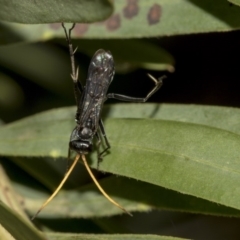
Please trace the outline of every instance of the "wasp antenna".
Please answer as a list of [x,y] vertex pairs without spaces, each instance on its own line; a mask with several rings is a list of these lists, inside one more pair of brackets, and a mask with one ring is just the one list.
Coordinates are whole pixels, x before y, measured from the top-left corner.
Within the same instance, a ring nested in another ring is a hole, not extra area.
[[77,155],[73,163],[67,172],[65,176],[57,188],[51,196],[45,201],[37,212],[31,219],[31,220],[35,220],[33,219],[40,213],[43,208],[47,206],[47,205],[56,195],[62,187],[63,185],[66,181],[74,168],[78,161],[80,157],[80,155]]
[[104,195],[106,199],[119,208],[129,215],[132,216],[134,216],[129,212],[123,207],[115,201],[105,192],[96,179],[91,170],[89,166],[88,165],[87,161],[85,157],[85,155],[81,155],[82,160],[89,174],[97,187],[103,195]]

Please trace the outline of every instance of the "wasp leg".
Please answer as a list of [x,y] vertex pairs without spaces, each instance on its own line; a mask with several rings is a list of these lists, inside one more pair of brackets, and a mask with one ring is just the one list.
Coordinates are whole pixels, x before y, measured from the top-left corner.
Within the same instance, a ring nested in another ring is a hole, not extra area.
[[162,77],[157,80],[157,79],[152,76],[153,75],[148,74],[149,78],[154,81],[155,85],[155,87],[149,92],[145,98],[138,98],[122,95],[121,94],[109,93],[107,96],[107,98],[111,98],[124,101],[135,102],[142,103],[147,101],[154,93],[160,89],[163,83],[163,81],[162,80],[166,77],[164,76]]

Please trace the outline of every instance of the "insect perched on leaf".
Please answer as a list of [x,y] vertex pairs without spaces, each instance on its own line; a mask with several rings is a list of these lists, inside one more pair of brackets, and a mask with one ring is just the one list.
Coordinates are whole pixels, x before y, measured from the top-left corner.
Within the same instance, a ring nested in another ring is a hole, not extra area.
[[[62,25],[65,33],[69,48],[71,62],[72,72],[71,76],[74,84],[74,92],[77,105],[77,110],[75,118],[76,126],[73,130],[70,138],[68,156],[69,159],[71,150],[75,151],[77,155],[74,162],[57,189],[52,195],[42,206],[33,218],[50,202],[60,189],[70,174],[80,157],[81,158],[88,172],[99,189],[108,200],[131,216],[130,213],[108,196],[98,183],[91,171],[84,156],[93,151],[93,141],[95,137],[97,141],[97,153],[98,159],[97,164],[97,168],[99,168],[99,164],[103,158],[103,154],[107,152],[110,148],[110,144],[106,135],[102,119],[101,118],[101,112],[105,101],[110,98],[125,101],[142,103],[147,101],[155,92],[159,90],[162,85],[162,81],[163,77],[157,80],[149,74],[150,79],[155,83],[155,87],[149,92],[145,98],[137,98],[114,93],[107,93],[109,86],[113,79],[115,73],[113,56],[110,51],[106,51],[101,49],[96,52],[92,58],[89,67],[85,87],[82,86],[78,79],[78,70],[75,66],[74,50],[71,41],[71,32],[75,25],[74,23],[67,33],[64,23]],[[100,149],[101,143],[103,138],[106,146],[101,152]]]
[[[65,28],[65,31],[70,51],[72,68],[72,77],[74,85],[74,91],[77,104],[77,111],[75,120],[77,124],[72,133],[70,138],[69,149],[74,151],[81,155],[85,155],[92,151],[93,147],[93,138],[96,137],[97,141],[98,167],[104,153],[110,148],[110,144],[106,135],[101,117],[101,113],[104,103],[107,99],[112,98],[119,100],[133,102],[146,102],[162,85],[162,79],[157,80],[149,74],[147,75],[155,82],[155,86],[148,94],[145,98],[138,98],[112,93],[107,93],[109,86],[113,79],[115,73],[113,56],[110,51],[106,51],[102,49],[98,50],[94,55],[91,60],[88,71],[86,82],[84,89],[78,79],[78,70],[75,70],[74,53],[70,38],[71,28],[68,35]],[[103,151],[100,152],[99,148],[103,137],[106,147]]]

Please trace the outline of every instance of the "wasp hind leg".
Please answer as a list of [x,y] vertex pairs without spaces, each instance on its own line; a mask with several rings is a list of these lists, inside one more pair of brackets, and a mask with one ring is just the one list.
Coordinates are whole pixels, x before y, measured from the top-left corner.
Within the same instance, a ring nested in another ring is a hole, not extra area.
[[[100,118],[99,122],[99,126],[100,130],[96,135],[97,141],[98,139],[97,144],[97,153],[98,157],[97,168],[98,170],[99,168],[100,163],[103,159],[104,152],[105,154],[111,147],[107,137],[106,134],[103,123],[103,122]],[[104,151],[100,151],[100,146],[102,143],[101,137],[102,139],[103,137],[106,147],[102,150]]]
[[165,76],[164,76],[158,79],[154,78],[152,75],[148,74],[148,77],[155,83],[155,87],[149,92],[145,98],[137,98],[129,96],[121,95],[122,94],[109,93],[107,96],[107,98],[111,98],[123,101],[131,102],[142,103],[146,102],[152,95],[160,89],[163,83],[163,79],[167,77]]

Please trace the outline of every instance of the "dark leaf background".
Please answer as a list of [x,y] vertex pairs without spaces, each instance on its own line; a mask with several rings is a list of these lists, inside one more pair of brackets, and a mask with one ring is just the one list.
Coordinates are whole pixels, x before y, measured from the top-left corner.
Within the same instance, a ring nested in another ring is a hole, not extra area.
[[[239,64],[237,60],[240,53],[240,35],[238,30],[240,25],[240,2],[236,0],[203,1],[197,0],[142,1],[132,0],[106,1],[61,1],[8,1],[0,0],[0,116],[1,120],[0,137],[0,224],[0,239],[102,239],[239,239],[240,209],[239,200],[240,156],[239,152],[240,132]],[[79,164],[59,194],[40,214],[33,224],[29,219],[60,182],[67,169],[66,157],[69,137],[74,125],[75,104],[70,73],[70,62],[66,43],[60,21],[79,22],[73,32],[73,46],[78,47],[76,57],[79,68],[79,77],[84,84],[91,57],[98,48],[109,49],[115,58],[116,75],[109,91],[137,97],[145,96],[154,85],[145,74],[150,73],[156,77],[167,75],[163,87],[145,104],[120,104],[113,100],[106,101],[102,114],[112,149],[105,157],[101,165],[102,172],[96,170],[96,152],[87,157],[100,183],[110,195],[134,214],[131,218],[109,203],[96,189],[82,164]]]

